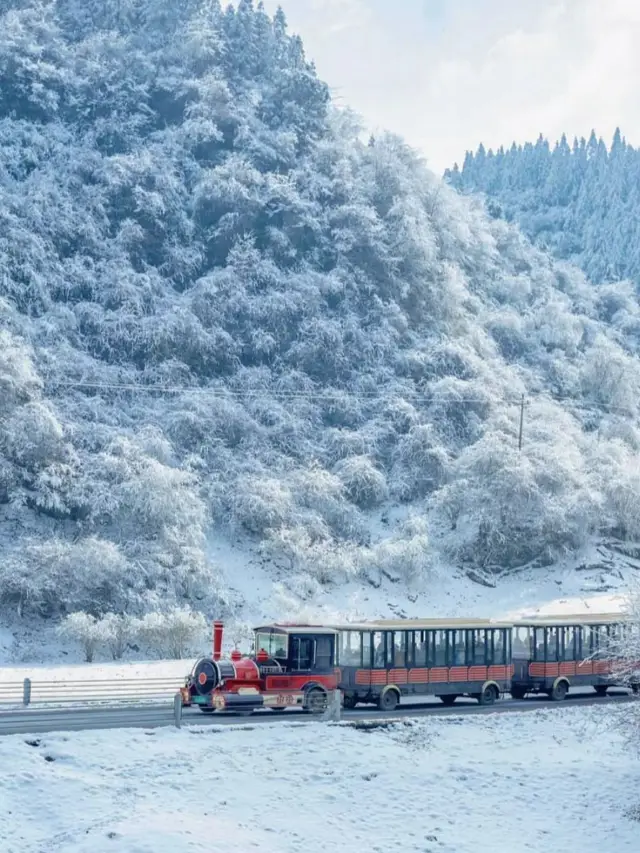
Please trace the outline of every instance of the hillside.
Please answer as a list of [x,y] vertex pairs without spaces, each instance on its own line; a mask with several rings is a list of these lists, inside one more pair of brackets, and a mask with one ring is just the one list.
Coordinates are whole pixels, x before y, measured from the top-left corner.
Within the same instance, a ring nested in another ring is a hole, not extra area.
[[[357,119],[331,105],[328,91],[280,12],[272,19],[248,0],[223,13],[217,0],[133,0],[114,2],[18,0],[0,5],[0,291],[2,318],[0,349],[0,604],[6,611],[55,617],[69,609],[141,609],[184,598],[210,612],[224,610],[230,568],[212,559],[211,543],[224,536],[243,541],[279,567],[289,590],[307,595],[326,585],[360,581],[382,571],[397,578],[428,578],[435,567],[460,566],[488,573],[549,562],[598,533],[632,539],[640,534],[638,400],[640,368],[632,352],[639,311],[631,299],[621,309],[626,320],[609,327],[610,308],[576,268],[551,260],[508,223],[486,216],[482,204],[447,187],[399,138],[389,135],[364,142]],[[524,397],[524,427],[519,451],[520,412]],[[388,511],[402,523],[384,525]]]
[[[589,140],[575,138],[570,146],[565,135],[553,146],[541,135],[535,144],[513,145],[507,150],[500,148],[495,152],[480,145],[476,152],[468,152],[461,170],[457,165],[445,174],[446,179],[460,191],[484,193],[490,200],[490,209],[494,215],[502,215],[518,224],[524,233],[539,246],[552,252],[554,256],[578,264],[593,283],[614,282],[629,279],[640,285],[640,151],[627,143],[617,129],[610,147],[592,131]],[[628,289],[609,290],[610,314],[623,305]]]

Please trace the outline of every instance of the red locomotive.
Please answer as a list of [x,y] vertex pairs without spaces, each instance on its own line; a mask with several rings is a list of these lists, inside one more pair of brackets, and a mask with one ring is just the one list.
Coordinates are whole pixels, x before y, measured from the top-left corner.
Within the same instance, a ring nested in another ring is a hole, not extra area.
[[298,707],[313,713],[322,713],[327,705],[329,692],[337,689],[340,672],[335,666],[337,631],[320,626],[280,625],[255,629],[255,654],[246,656],[235,649],[227,660],[222,658],[223,622],[215,621],[213,635],[213,655],[201,658],[196,662],[181,691],[184,706],[195,705],[206,713],[223,710],[246,712],[261,708],[270,708],[277,711],[290,707]]

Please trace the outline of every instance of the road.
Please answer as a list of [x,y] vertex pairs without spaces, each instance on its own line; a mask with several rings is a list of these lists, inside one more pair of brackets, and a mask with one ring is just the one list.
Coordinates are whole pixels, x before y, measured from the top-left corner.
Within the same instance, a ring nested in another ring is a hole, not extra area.
[[[0,712],[0,736],[14,734],[28,734],[124,728],[156,728],[174,725],[173,707],[168,703],[154,705],[44,709],[35,707],[12,711]],[[533,697],[522,700],[501,700],[492,706],[479,706],[475,701],[460,699],[453,707],[446,707],[438,703],[402,704],[391,715],[366,706],[342,713],[342,720],[350,722],[474,714],[529,712],[543,709],[558,710],[575,706],[617,704],[627,702],[634,698],[620,690],[602,699],[591,693],[578,693],[570,695],[563,703],[553,703],[542,697]],[[293,709],[277,715],[270,711],[257,711],[249,717],[236,714],[203,714],[196,709],[184,709],[182,725],[213,726],[233,726],[250,724],[277,723],[285,721],[316,722],[321,718]]]

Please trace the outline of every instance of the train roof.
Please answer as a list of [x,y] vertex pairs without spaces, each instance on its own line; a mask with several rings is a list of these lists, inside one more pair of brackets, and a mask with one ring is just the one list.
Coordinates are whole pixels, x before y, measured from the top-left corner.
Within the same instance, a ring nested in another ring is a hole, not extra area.
[[335,635],[337,632],[334,626],[285,623],[282,624],[274,623],[273,624],[257,627],[252,630],[257,633],[273,633],[285,635],[294,634],[331,634]]
[[570,614],[563,614],[555,616],[541,616],[523,617],[514,621],[514,625],[519,626],[531,626],[578,625],[601,624],[612,624],[627,621],[628,617],[622,612],[616,613],[592,613]]
[[351,630],[358,631],[383,631],[400,630],[473,629],[510,628],[514,626],[512,622],[485,619],[463,618],[428,618],[420,619],[373,620],[359,623],[346,623],[332,626],[341,631]]
[[318,625],[285,623],[280,624],[276,623],[269,625],[254,628],[254,632],[271,632],[281,634],[309,634],[328,633],[333,634],[344,631],[364,631],[423,630],[452,629],[459,630],[468,629],[513,628],[513,622],[484,619],[462,618],[429,618],[427,619],[398,619],[374,620],[350,623],[316,624]]

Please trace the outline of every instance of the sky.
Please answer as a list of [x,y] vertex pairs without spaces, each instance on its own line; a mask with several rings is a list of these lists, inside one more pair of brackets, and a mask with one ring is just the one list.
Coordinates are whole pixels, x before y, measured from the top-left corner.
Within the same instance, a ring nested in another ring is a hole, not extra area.
[[[630,143],[640,145],[640,20],[640,0],[280,0],[292,31],[301,34],[308,57],[316,62],[320,76],[330,84],[335,100],[358,111],[372,130],[390,129],[421,150],[433,170],[440,172],[482,141],[487,148],[536,139],[540,133],[554,141],[564,132],[570,137],[590,134],[592,127],[609,142],[617,125]],[[274,11],[279,0],[264,0],[269,11]]]

